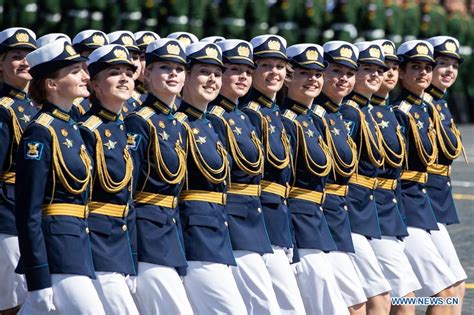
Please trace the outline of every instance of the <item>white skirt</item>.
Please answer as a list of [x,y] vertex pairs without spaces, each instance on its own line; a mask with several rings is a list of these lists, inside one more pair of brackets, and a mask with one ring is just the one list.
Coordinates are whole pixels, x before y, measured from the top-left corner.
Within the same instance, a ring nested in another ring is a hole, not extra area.
[[0,306],[0,310],[6,310],[15,307],[24,303],[27,293],[27,288],[25,278],[23,275],[15,273],[15,269],[17,266],[19,260],[20,254],[17,236],[0,233]]
[[408,227],[409,236],[404,238],[405,246],[405,252],[419,281],[422,286],[420,290],[416,291],[416,295],[422,297],[432,296],[449,287],[456,283],[455,277],[446,263],[441,256],[438,250],[433,242],[429,233],[423,229],[412,227]]
[[392,236],[382,236],[382,239],[372,239],[369,242],[373,249],[380,266],[385,277],[388,281],[392,289],[391,296],[396,297],[402,297],[421,288],[421,286],[404,251],[406,243]]
[[108,314],[138,315],[138,311],[123,275],[119,273],[109,272],[96,272],[97,279],[92,281],[96,289],[105,311]]
[[136,295],[137,305],[141,315],[165,315],[169,314],[184,315],[191,315],[193,312],[181,278],[174,267],[165,266],[143,262],[139,262],[138,267],[137,286]]

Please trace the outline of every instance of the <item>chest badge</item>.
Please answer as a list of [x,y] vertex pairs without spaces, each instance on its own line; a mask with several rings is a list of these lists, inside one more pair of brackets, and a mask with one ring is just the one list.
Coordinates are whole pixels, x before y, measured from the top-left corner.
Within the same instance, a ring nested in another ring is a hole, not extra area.
[[61,133],[63,137],[67,137],[68,135],[68,131],[67,130],[63,128],[62,130],[61,128]]
[[420,117],[420,116],[416,111],[414,114],[415,119],[419,119]]
[[164,141],[167,141],[169,138],[169,134],[166,133],[166,131],[164,131],[160,133],[159,134]]
[[206,136],[199,136],[197,140],[195,141],[202,145],[203,144],[207,143],[206,142]]
[[236,135],[241,135],[242,133],[242,128],[240,128],[236,126],[233,131]]
[[23,114],[23,115],[20,119],[24,121],[25,123],[29,123],[31,120],[31,116],[29,115]]
[[228,121],[231,126],[235,125],[235,121],[233,119],[229,119],[229,121]]
[[312,130],[308,129],[304,132],[308,135],[309,139],[310,138],[314,136],[314,132]]
[[305,121],[302,122],[303,127],[307,128],[308,127],[308,123]]
[[158,124],[160,128],[165,128],[165,125],[163,121],[159,121]]
[[424,123],[422,121],[418,121],[417,124],[418,129],[420,130],[424,128]]
[[199,133],[199,129],[197,128],[193,128],[192,130],[195,135],[197,135]]
[[335,121],[332,119],[329,120],[331,126],[334,126],[335,125]]
[[106,146],[108,150],[116,149],[115,148],[115,147],[117,143],[118,142],[115,142],[109,139],[109,141],[103,145]]
[[383,129],[387,128],[388,126],[389,128],[389,121],[382,120],[378,125]]
[[443,114],[445,113],[440,113],[441,120],[444,121],[446,118],[447,117]]
[[382,119],[383,118],[383,114],[381,112],[377,112],[377,114],[376,114],[379,119]]
[[273,134],[274,133],[276,129],[274,125],[270,124],[269,127],[270,133]]
[[109,129],[105,129],[104,133],[106,137],[110,137],[112,134],[110,130]]
[[334,127],[331,131],[331,134],[332,132],[335,136],[339,136],[340,134],[340,129]]
[[73,146],[73,141],[67,138],[66,138],[64,142],[62,143],[68,148],[72,148]]

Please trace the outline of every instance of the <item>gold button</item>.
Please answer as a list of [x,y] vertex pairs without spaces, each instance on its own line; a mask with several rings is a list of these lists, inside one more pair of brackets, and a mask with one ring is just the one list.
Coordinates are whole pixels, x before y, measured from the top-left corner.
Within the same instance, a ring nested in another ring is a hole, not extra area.
[[176,224],[176,219],[174,217],[172,220],[173,224]]
[[127,231],[127,225],[123,225],[122,228],[122,229],[124,232]]
[[348,211],[348,206],[346,205],[344,205],[344,210],[347,211]]
[[224,224],[227,228],[228,226],[228,222],[226,221],[224,221]]
[[85,231],[88,235],[89,233],[90,232],[88,227],[87,228],[86,226]]
[[369,198],[371,200],[373,200],[374,199],[373,195],[370,195]]
[[262,210],[259,206],[257,209],[258,214],[259,213],[263,212],[262,211]]
[[422,192],[426,194],[426,189],[424,188],[423,187]]

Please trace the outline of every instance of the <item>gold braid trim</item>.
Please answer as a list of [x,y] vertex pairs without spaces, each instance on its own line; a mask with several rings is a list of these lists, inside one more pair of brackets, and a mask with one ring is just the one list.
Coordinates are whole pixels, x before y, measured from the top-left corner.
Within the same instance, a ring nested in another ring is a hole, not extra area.
[[133,167],[131,156],[127,148],[124,148],[123,153],[125,164],[125,168],[126,170],[123,179],[117,182],[113,181],[108,171],[105,156],[103,149],[103,143],[99,131],[95,129],[94,133],[97,139],[96,144],[96,167],[99,180],[101,187],[108,193],[117,193],[121,191],[130,183],[132,175]]
[[217,145],[217,152],[221,155],[222,159],[222,164],[219,168],[215,169],[208,165],[201,153],[196,143],[195,137],[189,124],[183,121],[182,123],[185,128],[187,132],[188,138],[188,145],[190,149],[193,159],[196,165],[204,177],[210,182],[214,184],[218,184],[224,182],[226,178],[230,178],[230,171],[229,162],[227,157],[227,153],[225,149],[220,142]]
[[[80,157],[82,162],[86,169],[86,174],[85,178],[81,179],[77,178],[68,168],[63,158],[59,143],[57,136],[53,127],[49,126],[48,125],[48,129],[52,137],[52,152],[53,174],[53,193],[54,195],[55,178],[55,174],[57,174],[62,184],[66,189],[66,190],[72,194],[79,194],[83,193],[86,189],[92,178],[91,173],[91,161],[87,153],[85,146],[81,144],[80,153]],[[74,189],[68,181],[68,178],[72,179],[72,181],[80,185],[80,189]]]
[[304,134],[303,128],[299,122],[295,120],[294,122],[296,126],[297,132],[299,135],[298,139],[302,139],[299,143],[303,152],[303,157],[305,164],[306,168],[310,171],[310,173],[316,176],[325,176],[329,174],[332,165],[330,157],[329,147],[325,144],[321,136],[318,136],[318,141],[321,148],[325,156],[326,162],[325,164],[321,165],[315,162],[312,158],[309,152]]
[[227,137],[229,144],[230,151],[234,161],[240,169],[250,175],[255,176],[263,173],[264,160],[263,157],[263,151],[261,147],[261,144],[254,131],[251,132],[251,139],[254,145],[258,151],[258,157],[256,162],[249,161],[241,151],[238,144],[236,139],[230,126],[227,122],[223,117],[220,117],[226,127],[227,133]]
[[[383,136],[382,135],[381,139],[385,152],[389,152],[391,154],[385,154],[385,162],[392,167],[396,168],[401,167],[405,158],[406,148],[406,144],[403,136],[401,132],[401,126],[397,124],[396,132],[397,138],[401,148],[400,153],[396,153],[395,151],[391,149],[389,145],[385,140]],[[392,160],[390,156],[390,155],[394,156],[396,158]]]
[[[437,135],[438,143],[442,153],[444,154],[447,159],[453,160],[460,156],[461,152],[464,150],[463,145],[461,140],[461,136],[460,132],[452,120],[451,123],[451,130],[456,138],[457,146],[452,143],[442,123],[441,117],[438,111],[434,105],[430,104],[432,108],[433,117],[435,129]],[[449,148],[448,150],[447,145]]]
[[13,139],[12,143],[10,147],[9,161],[8,163],[7,172],[11,167],[13,163],[13,156],[14,154],[13,149],[15,145],[18,147],[23,131],[16,115],[13,109],[14,108],[8,107],[7,109],[9,112],[12,118],[13,134]]
[[177,171],[173,173],[167,166],[162,156],[159,137],[156,128],[150,119],[147,119],[147,122],[150,128],[150,143],[148,149],[148,158],[150,158],[150,151],[153,147],[153,155],[155,162],[156,170],[160,178],[166,183],[172,185],[180,183],[183,179],[185,175],[186,171],[186,153],[183,149],[178,141],[176,142],[175,147],[175,151],[178,157],[179,165]]
[[[357,160],[357,145],[349,135],[347,138],[347,143],[351,151],[352,155],[352,159],[348,164],[343,160],[338,153],[337,148],[332,137],[329,127],[327,123],[326,119],[322,119],[323,123],[325,127],[326,137],[328,144],[329,149],[332,156],[334,160],[333,164],[334,168],[338,174],[344,177],[350,177],[355,171],[356,167],[355,167]],[[349,169],[349,171],[345,171],[344,169]]]
[[420,136],[418,127],[414,118],[411,113],[407,113],[409,120],[410,128],[412,129],[412,133],[415,141],[415,145],[420,159],[424,165],[428,166],[434,163],[438,155],[438,151],[436,143],[436,132],[432,126],[432,122],[430,117],[430,124],[428,132],[428,136],[432,147],[432,152],[430,155],[427,151],[424,146]]
[[268,123],[267,119],[259,112],[258,112],[260,116],[262,125],[262,141],[265,147],[266,159],[273,166],[278,169],[283,169],[287,167],[290,162],[290,145],[286,133],[285,129],[283,127],[281,134],[281,142],[283,146],[284,150],[284,158],[280,159],[275,155],[271,149],[269,138]]
[[[379,168],[383,165],[385,155],[383,149],[381,138],[382,138],[381,132],[376,123],[374,122],[376,139],[374,139],[374,136],[370,130],[368,123],[367,123],[365,114],[359,110],[361,122],[361,129],[362,139],[364,140],[367,151],[369,158],[374,165]],[[375,157],[372,149],[372,145],[381,157],[379,161]],[[369,115],[370,119],[373,119],[371,115]]]

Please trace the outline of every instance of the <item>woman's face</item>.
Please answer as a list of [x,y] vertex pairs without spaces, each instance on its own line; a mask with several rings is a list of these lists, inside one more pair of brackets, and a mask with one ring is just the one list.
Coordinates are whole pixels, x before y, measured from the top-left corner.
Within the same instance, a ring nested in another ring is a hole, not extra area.
[[457,59],[448,57],[441,56],[436,58],[437,63],[433,70],[432,84],[438,88],[444,91],[450,87],[455,83],[458,73],[459,63]]
[[64,99],[74,99],[80,97],[88,97],[90,93],[87,88],[87,84],[89,80],[89,76],[82,66],[82,63],[76,63],[58,70],[58,74],[57,78],[53,79],[52,78],[46,79],[46,84],[47,90],[51,90],[55,91],[58,96]]
[[310,102],[319,95],[322,89],[324,81],[323,74],[322,70],[307,69],[296,67],[291,77],[292,78],[287,78],[287,82],[285,83],[288,88],[288,96],[294,100],[304,104]]
[[130,54],[132,61],[132,62],[137,68],[134,74],[133,79],[133,80],[137,80],[139,77],[141,73],[141,67],[140,54],[139,52],[131,51]]
[[385,94],[393,90],[398,82],[399,72],[399,65],[397,62],[386,60],[385,62],[388,68],[388,70],[384,72],[382,85],[379,91],[383,92]]
[[286,76],[286,61],[276,58],[263,58],[256,61],[256,65],[257,67],[253,73],[253,87],[265,95],[273,98],[276,93],[281,89],[284,83]]
[[113,104],[118,102],[121,103],[127,100],[131,97],[134,86],[133,75],[133,71],[131,67],[126,65],[114,65],[99,72],[91,82],[91,85],[97,98],[104,104]]
[[145,79],[148,88],[154,95],[159,96],[161,95],[170,97],[178,95],[182,91],[186,76],[185,66],[176,62],[172,62],[158,61],[160,62],[155,62],[146,68],[145,73]]
[[141,52],[140,55],[140,74],[138,78],[139,81],[141,82],[145,82],[145,75],[146,65],[145,52]]
[[215,99],[219,93],[222,85],[222,70],[219,66],[207,64],[197,63],[190,69],[185,86],[185,93],[186,99],[190,100],[191,104],[208,103]]
[[400,68],[400,77],[402,86],[411,92],[417,95],[421,95],[426,88],[431,84],[433,73],[433,67],[431,63],[424,61],[415,60],[413,61],[409,61],[404,67]]
[[250,88],[252,84],[252,78],[253,70],[250,66],[246,65],[238,64],[226,64],[226,69],[224,73],[223,72],[221,94],[229,98],[229,99],[236,100],[246,94]]
[[25,57],[30,51],[22,49],[15,49],[7,51],[4,57],[4,60],[0,62],[0,68],[3,74],[3,78],[4,82],[13,86],[18,87],[24,86],[26,83],[32,79],[31,75],[29,73],[29,66],[27,61]]
[[333,101],[339,102],[352,91],[355,83],[355,70],[345,66],[339,64],[333,63],[329,63],[328,67],[324,73],[324,81],[323,90],[324,94],[328,96]]
[[354,90],[355,90],[365,96],[370,96],[379,90],[383,81],[383,77],[384,69],[380,66],[371,64],[361,63],[356,73],[355,78],[355,83]]

